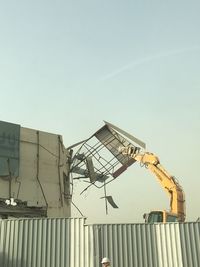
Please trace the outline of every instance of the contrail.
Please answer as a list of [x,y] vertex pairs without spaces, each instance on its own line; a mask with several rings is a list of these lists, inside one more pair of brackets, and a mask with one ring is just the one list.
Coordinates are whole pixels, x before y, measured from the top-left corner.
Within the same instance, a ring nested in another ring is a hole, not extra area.
[[189,51],[198,50],[200,49],[200,46],[195,46],[191,47],[185,48],[174,50],[173,50],[161,53],[149,56],[136,60],[108,74],[101,78],[101,81],[104,81],[114,77],[121,73],[125,71],[136,67],[144,64],[144,63],[152,61],[158,59],[164,58],[169,56],[181,54]]

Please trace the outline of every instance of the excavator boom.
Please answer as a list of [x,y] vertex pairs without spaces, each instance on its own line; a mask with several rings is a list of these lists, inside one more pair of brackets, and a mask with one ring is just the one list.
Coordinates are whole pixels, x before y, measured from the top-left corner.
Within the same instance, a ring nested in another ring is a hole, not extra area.
[[[166,192],[169,195],[170,199],[170,213],[168,214],[164,210],[163,215],[164,213],[162,221],[164,222],[167,221],[167,215],[172,216],[172,215],[176,217],[179,222],[184,222],[185,220],[185,198],[183,190],[177,180],[166,171],[160,163],[159,158],[152,153],[147,152],[141,153],[140,153],[138,149],[134,147],[122,147],[121,149],[120,147],[120,152],[127,155],[137,161],[144,165],[148,169],[155,175],[161,186]],[[158,215],[160,211],[156,211],[154,212],[157,216]],[[158,219],[159,221],[162,219]]]

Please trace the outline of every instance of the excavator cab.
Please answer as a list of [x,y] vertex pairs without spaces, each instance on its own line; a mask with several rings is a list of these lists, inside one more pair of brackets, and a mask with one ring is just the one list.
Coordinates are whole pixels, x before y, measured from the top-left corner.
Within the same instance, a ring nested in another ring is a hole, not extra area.
[[178,222],[178,216],[175,214],[165,211],[152,211],[148,214],[144,214],[145,223],[157,223],[162,222],[160,223],[173,222]]

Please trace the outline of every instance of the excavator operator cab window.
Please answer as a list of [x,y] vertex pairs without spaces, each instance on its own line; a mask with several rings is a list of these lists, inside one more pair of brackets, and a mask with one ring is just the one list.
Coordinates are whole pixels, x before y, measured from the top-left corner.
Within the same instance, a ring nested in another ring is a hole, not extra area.
[[163,212],[153,212],[149,213],[149,214],[148,218],[147,223],[152,223],[163,222]]
[[167,215],[166,221],[169,222],[178,222],[178,217],[174,215],[175,216],[171,215]]

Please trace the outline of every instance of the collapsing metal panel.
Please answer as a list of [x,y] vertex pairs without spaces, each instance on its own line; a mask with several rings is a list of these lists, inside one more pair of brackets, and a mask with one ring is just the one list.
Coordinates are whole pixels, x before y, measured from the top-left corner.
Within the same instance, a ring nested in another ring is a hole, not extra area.
[[123,135],[125,138],[126,136],[126,140],[127,138],[132,141],[131,142],[131,143],[135,143],[141,147],[145,149],[146,148],[146,144],[142,141],[130,134],[118,127],[106,121],[104,121],[107,126],[112,129]]
[[[90,178],[90,183],[94,184],[96,182],[104,182],[108,183],[109,181],[116,178],[123,172],[131,165],[135,162],[135,160],[121,153],[119,148],[129,146],[136,149],[136,150],[140,150],[140,147],[134,145],[133,143],[135,142],[144,148],[145,144],[143,142],[137,139],[115,126],[109,123],[105,122],[105,125],[96,132],[89,138],[83,142],[81,146],[76,152],[73,157],[70,171],[74,179],[86,178]],[[75,177],[74,174],[80,175]]]
[[[124,165],[129,164],[127,156],[125,156],[121,153],[119,153],[119,148],[122,146],[126,146],[130,145],[130,141],[129,143],[128,141],[106,125],[105,125],[98,131],[93,135],[111,152],[122,165]],[[133,163],[133,160],[130,162]]]

